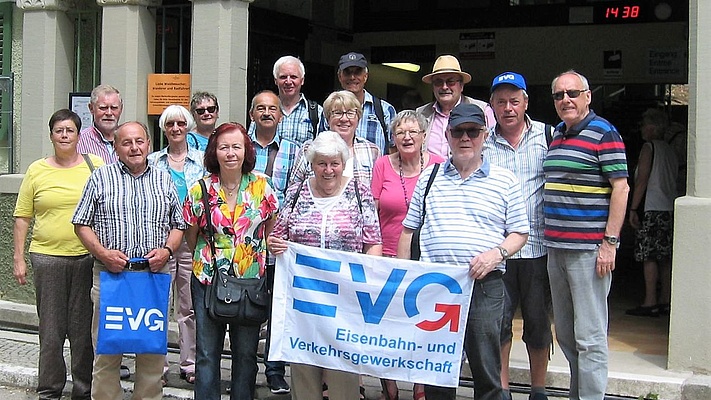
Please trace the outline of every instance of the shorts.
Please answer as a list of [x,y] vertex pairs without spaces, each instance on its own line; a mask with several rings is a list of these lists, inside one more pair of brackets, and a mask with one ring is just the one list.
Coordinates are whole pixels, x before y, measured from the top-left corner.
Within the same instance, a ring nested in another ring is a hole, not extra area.
[[670,211],[645,211],[643,217],[641,229],[636,231],[636,235],[634,256],[636,261],[641,262],[648,260],[653,260],[658,261],[671,259],[673,239],[673,213]]
[[537,258],[521,259],[510,259],[506,261],[506,272],[503,276],[505,288],[505,300],[501,334],[501,343],[511,342],[513,336],[512,323],[516,310],[520,303],[523,322],[523,340],[530,348],[537,349],[547,348],[552,344],[551,321],[550,317],[552,309],[550,287],[547,269],[547,256]]

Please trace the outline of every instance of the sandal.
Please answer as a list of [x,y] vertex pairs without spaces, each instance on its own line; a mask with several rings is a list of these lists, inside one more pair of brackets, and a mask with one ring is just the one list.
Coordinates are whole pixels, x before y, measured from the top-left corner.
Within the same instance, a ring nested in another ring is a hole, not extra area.
[[415,383],[414,385],[413,383],[413,400],[426,400],[425,397],[425,391],[424,384]]
[[194,384],[195,382],[195,373],[193,372],[185,372],[181,371],[180,376],[180,378],[184,380],[188,383],[190,384]]
[[388,379],[381,378],[380,381],[382,389],[382,394],[381,399],[386,400],[399,400],[399,390],[396,381]]

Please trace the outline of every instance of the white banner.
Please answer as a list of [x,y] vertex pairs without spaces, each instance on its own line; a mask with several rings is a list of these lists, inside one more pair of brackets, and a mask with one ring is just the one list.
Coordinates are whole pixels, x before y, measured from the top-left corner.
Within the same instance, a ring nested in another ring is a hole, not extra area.
[[458,386],[465,329],[473,284],[466,267],[425,263],[322,249],[290,243],[288,251],[277,257],[271,322],[272,338],[268,359],[307,364],[397,380],[451,387]]

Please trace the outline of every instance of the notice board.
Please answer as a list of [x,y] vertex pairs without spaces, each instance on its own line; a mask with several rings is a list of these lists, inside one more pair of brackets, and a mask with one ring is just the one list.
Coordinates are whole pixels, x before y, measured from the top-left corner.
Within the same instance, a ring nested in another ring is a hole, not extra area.
[[191,92],[190,81],[190,74],[148,74],[148,90],[147,99],[148,103],[147,107],[149,115],[160,115],[167,106],[175,104],[184,106],[189,109]]

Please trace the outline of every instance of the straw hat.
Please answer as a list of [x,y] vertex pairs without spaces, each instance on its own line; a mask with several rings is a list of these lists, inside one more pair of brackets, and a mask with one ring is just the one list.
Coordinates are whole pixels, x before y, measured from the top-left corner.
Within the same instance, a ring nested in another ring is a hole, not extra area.
[[430,84],[432,83],[432,78],[436,75],[446,73],[455,73],[461,76],[464,84],[465,84],[471,81],[471,75],[461,70],[460,64],[457,58],[451,55],[442,55],[435,60],[432,73],[425,75],[422,79],[423,82]]

